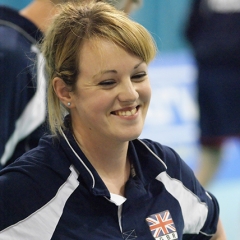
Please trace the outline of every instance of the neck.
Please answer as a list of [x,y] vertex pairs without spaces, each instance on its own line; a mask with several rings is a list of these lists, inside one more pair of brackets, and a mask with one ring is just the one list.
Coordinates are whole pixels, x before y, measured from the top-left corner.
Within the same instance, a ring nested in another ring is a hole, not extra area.
[[50,1],[41,0],[38,0],[34,1],[28,5],[18,13],[21,13],[19,14],[26,18],[32,22],[43,32],[45,32],[47,27],[49,24],[53,15],[56,13],[56,6]]
[[[124,196],[124,190],[125,184],[129,178],[130,172],[130,163],[127,157],[128,146],[128,142],[119,143],[108,142],[103,140],[101,141],[96,141],[92,139],[87,138],[83,141],[81,141],[82,137],[76,132],[74,132],[74,136],[79,146],[85,155],[96,170],[100,176],[110,192],[113,193]],[[89,141],[85,140],[88,139]]]

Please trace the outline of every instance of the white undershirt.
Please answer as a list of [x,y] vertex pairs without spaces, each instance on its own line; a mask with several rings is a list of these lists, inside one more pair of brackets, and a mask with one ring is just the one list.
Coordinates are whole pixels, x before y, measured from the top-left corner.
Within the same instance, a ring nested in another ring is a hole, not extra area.
[[111,202],[115,203],[118,207],[119,206],[123,204],[127,199],[124,197],[120,195],[116,194],[110,193],[111,198]]

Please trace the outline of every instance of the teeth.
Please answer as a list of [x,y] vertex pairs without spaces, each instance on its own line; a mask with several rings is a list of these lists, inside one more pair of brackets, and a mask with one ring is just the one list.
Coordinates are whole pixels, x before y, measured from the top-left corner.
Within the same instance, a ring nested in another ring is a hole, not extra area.
[[132,113],[130,111],[126,111],[126,116],[131,116]]
[[137,111],[137,109],[135,108],[131,110],[131,114],[134,115]]
[[123,116],[129,116],[134,115],[137,111],[137,109],[135,108],[130,111],[118,111],[117,110],[116,115]]

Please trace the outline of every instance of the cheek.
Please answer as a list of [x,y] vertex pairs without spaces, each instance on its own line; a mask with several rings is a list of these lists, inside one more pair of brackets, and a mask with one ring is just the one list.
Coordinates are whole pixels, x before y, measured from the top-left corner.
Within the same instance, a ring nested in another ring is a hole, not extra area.
[[141,97],[144,102],[150,102],[152,90],[151,89],[150,83],[146,83],[141,89]]
[[105,95],[107,94],[102,94],[95,92],[90,94],[89,94],[83,98],[80,98],[79,101],[81,101],[81,105],[85,112],[89,112],[89,111],[96,115],[99,113],[101,113],[106,110],[109,105],[109,96]]

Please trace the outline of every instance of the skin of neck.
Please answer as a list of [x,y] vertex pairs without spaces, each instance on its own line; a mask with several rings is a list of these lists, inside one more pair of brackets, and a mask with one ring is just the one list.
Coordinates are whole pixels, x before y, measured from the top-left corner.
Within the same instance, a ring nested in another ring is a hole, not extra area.
[[96,170],[111,193],[113,193],[124,196],[124,190],[125,184],[129,178],[130,172],[130,162],[127,156],[128,146],[129,142],[117,142],[113,143],[113,141],[109,141],[102,139],[91,138],[89,135],[85,137],[79,134],[78,131],[74,131],[74,135],[77,142],[79,146],[85,155]]
[[32,22],[43,32],[45,32],[46,29],[50,22],[52,18],[56,13],[57,12],[57,8],[55,4],[54,4],[49,0],[34,0],[36,1],[32,1],[31,3],[21,10],[19,12],[20,15],[26,18]]

